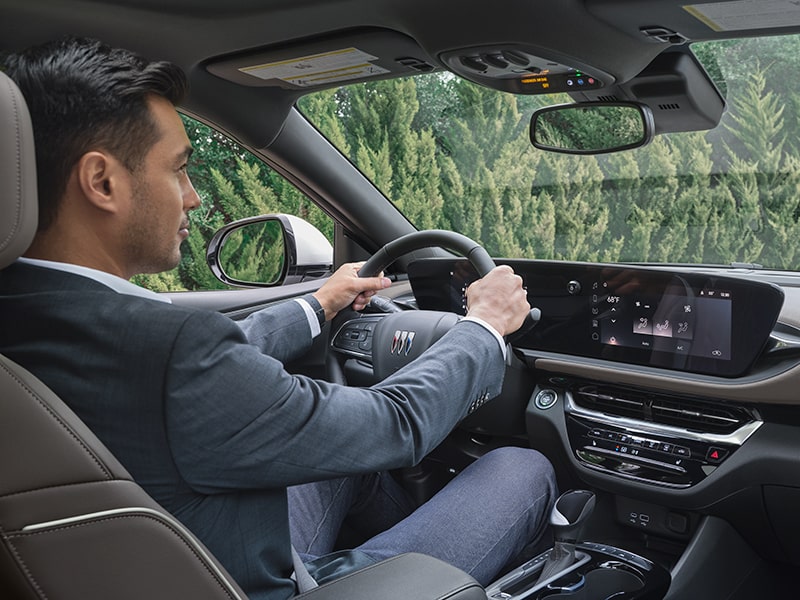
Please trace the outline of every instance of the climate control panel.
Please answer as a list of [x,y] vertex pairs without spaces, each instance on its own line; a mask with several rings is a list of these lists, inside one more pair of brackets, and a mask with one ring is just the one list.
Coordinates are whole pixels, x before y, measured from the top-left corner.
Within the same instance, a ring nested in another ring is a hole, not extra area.
[[529,411],[549,419],[558,412],[564,413],[555,419],[562,423],[569,452],[578,464],[606,474],[653,485],[678,489],[691,487],[702,481],[727,461],[763,424],[758,411],[749,407],[706,398],[683,396],[627,386],[620,386],[552,375],[546,385],[537,386],[531,397]]
[[606,423],[599,424],[589,419],[567,415],[568,436],[575,456],[585,466],[628,478],[669,487],[688,487],[701,481],[710,474],[738,448],[733,444],[712,443],[682,437],[657,435],[650,433],[639,433],[632,429],[612,426]]

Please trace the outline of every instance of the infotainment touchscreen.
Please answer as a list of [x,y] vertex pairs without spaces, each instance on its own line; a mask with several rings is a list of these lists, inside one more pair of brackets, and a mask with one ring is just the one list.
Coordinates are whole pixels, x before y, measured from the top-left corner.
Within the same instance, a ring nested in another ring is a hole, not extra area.
[[647,289],[628,292],[605,288],[606,283],[593,282],[593,286],[598,283],[590,301],[592,340],[611,346],[620,346],[648,350],[705,357],[720,360],[731,360],[732,303],[733,295],[730,290],[705,288],[696,291],[684,285],[670,285],[659,294]]
[[[515,343],[516,347],[731,377],[743,374],[752,364],[768,340],[783,301],[783,292],[772,284],[700,271],[680,271],[655,268],[542,261],[497,261],[512,266],[523,278],[531,305],[540,308],[542,315],[539,325]],[[465,290],[478,276],[464,259],[429,259],[412,263],[409,269],[412,285],[420,308],[453,311],[462,314],[466,312]]]

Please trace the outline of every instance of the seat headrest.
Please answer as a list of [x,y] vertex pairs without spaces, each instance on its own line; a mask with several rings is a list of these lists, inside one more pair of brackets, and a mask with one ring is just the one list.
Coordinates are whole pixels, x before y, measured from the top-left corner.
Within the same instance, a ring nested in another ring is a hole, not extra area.
[[37,229],[38,219],[38,205],[33,131],[27,106],[19,89],[9,77],[0,71],[0,270],[15,260],[27,250]]

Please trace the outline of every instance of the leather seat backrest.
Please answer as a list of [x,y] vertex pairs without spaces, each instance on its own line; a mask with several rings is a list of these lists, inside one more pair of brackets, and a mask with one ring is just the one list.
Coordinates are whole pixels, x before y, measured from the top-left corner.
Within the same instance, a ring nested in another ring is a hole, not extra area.
[[[0,597],[19,599],[81,600],[104,599],[245,599],[245,594],[198,540],[142,490],[110,452],[52,391],[25,369],[0,354],[0,591]],[[37,219],[34,150],[31,122],[21,93],[9,78],[0,72],[0,270],[11,263],[27,249],[35,232]]]
[[27,249],[33,238],[37,226],[38,212],[35,161],[33,135],[29,113],[22,95],[16,85],[5,75],[0,72],[0,270],[11,263]]

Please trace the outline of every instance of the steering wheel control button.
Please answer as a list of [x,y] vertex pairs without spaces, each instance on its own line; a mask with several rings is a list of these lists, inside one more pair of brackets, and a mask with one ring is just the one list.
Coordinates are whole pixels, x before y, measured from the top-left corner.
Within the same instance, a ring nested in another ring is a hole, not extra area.
[[553,390],[549,389],[545,389],[538,392],[534,399],[534,403],[536,407],[542,410],[546,410],[555,405],[558,399],[557,393]]
[[332,342],[332,346],[335,350],[361,358],[367,357],[371,356],[373,332],[378,321],[381,317],[372,318],[368,317],[349,321],[340,328],[334,337]]
[[567,285],[567,290],[570,295],[576,295],[580,293],[581,289],[581,284],[575,280],[570,280]]

